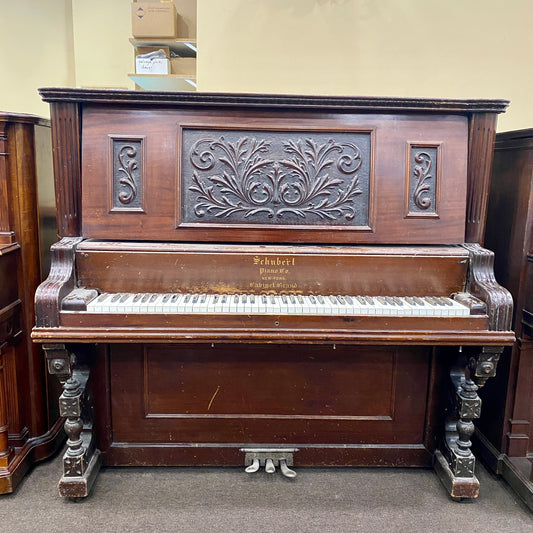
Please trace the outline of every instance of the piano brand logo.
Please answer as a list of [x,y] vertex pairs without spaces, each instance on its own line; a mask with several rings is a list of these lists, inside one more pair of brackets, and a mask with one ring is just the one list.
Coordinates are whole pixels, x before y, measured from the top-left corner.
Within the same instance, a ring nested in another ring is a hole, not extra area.
[[253,264],[261,266],[295,266],[295,257],[288,257],[280,258],[279,256],[273,257],[263,257],[255,256],[253,259]]

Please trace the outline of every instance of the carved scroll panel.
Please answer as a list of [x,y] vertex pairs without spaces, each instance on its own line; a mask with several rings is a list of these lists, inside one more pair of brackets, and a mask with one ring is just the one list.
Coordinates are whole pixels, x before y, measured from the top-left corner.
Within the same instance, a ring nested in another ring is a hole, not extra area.
[[304,226],[337,226],[369,229],[370,223],[371,169],[371,132],[332,132],[206,129],[183,127],[181,137],[181,165],[179,181],[180,205],[177,225],[224,225],[253,224],[269,226],[297,225]]
[[111,163],[110,174],[110,212],[121,211],[143,212],[143,188],[144,170],[143,166],[144,160],[143,145],[144,137],[126,138],[121,138],[110,136],[110,159]]
[[408,143],[406,182],[406,217],[427,217],[438,218],[439,214],[438,210],[440,185],[440,144],[414,144]]

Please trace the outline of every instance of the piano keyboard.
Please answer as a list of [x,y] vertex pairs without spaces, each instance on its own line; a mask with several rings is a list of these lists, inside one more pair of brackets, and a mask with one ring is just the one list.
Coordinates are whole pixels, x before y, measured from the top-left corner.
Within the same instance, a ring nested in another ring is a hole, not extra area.
[[234,314],[311,315],[363,315],[414,316],[465,316],[470,314],[470,309],[448,297],[427,296],[423,297],[367,296],[330,295],[322,296],[285,294],[275,295],[238,294],[234,295],[218,294],[136,293],[103,293],[87,304],[87,311],[93,313],[110,313],[133,314],[145,313],[174,314]]

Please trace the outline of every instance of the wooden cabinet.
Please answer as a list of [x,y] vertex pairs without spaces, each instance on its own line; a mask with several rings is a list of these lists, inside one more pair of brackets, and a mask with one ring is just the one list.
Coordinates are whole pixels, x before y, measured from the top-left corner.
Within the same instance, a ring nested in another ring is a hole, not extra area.
[[61,421],[55,408],[48,408],[56,405],[55,388],[47,383],[42,347],[33,344],[30,335],[34,320],[34,293],[43,276],[47,275],[49,245],[56,238],[53,196],[50,129],[49,121],[34,116],[0,113],[0,493],[12,492],[32,463],[45,458],[52,454],[62,442]]
[[533,510],[533,319],[533,304],[533,282],[533,265],[531,258],[533,243],[533,129],[498,133],[496,140],[486,231],[485,246],[495,252],[495,274],[499,282],[511,291],[514,301],[514,329],[518,340],[512,348],[506,350],[499,367],[499,374],[493,382],[488,384],[481,394],[484,405],[483,414],[479,423],[479,444],[485,458],[495,471],[501,474]]

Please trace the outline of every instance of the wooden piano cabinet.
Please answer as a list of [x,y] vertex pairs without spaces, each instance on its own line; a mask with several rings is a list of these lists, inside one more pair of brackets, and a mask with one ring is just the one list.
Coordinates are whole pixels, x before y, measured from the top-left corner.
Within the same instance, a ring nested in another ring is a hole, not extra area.
[[533,248],[533,129],[528,129],[497,134],[488,211],[485,244],[495,252],[495,273],[499,282],[511,291],[515,303],[514,324],[517,340],[513,347],[507,349],[502,359],[499,374],[481,395],[484,403],[484,414],[479,421],[478,446],[488,464],[505,478],[532,510],[533,508],[533,322],[533,266],[531,253]]
[[42,348],[32,343],[30,334],[34,321],[34,290],[42,280],[40,248],[47,249],[57,233],[47,226],[56,222],[53,204],[46,206],[49,195],[44,191],[39,202],[37,191],[38,183],[52,188],[50,126],[49,121],[34,116],[0,113],[0,493],[12,492],[33,463],[49,456],[57,450],[63,439],[54,393],[57,388],[53,382],[48,386]]
[[[51,108],[59,242],[53,245],[51,276],[37,288],[35,341],[43,344],[49,371],[64,385],[59,404],[68,438],[59,490],[62,497],[87,497],[101,465],[246,465],[249,471],[273,459],[286,466],[313,465],[433,466],[453,499],[476,498],[479,487],[470,440],[481,406],[477,391],[494,375],[503,346],[512,344],[510,295],[493,280],[493,254],[482,247],[496,118],[508,106],[505,100],[458,100],[119,91],[48,88],[40,92]],[[366,316],[319,312],[308,315],[281,306],[264,314],[241,310],[233,312],[91,312],[89,302],[106,291],[127,298],[198,292],[214,296],[284,297],[341,295],[408,298],[426,297],[436,305],[449,297],[465,304],[465,316],[377,316],[376,307]]]

